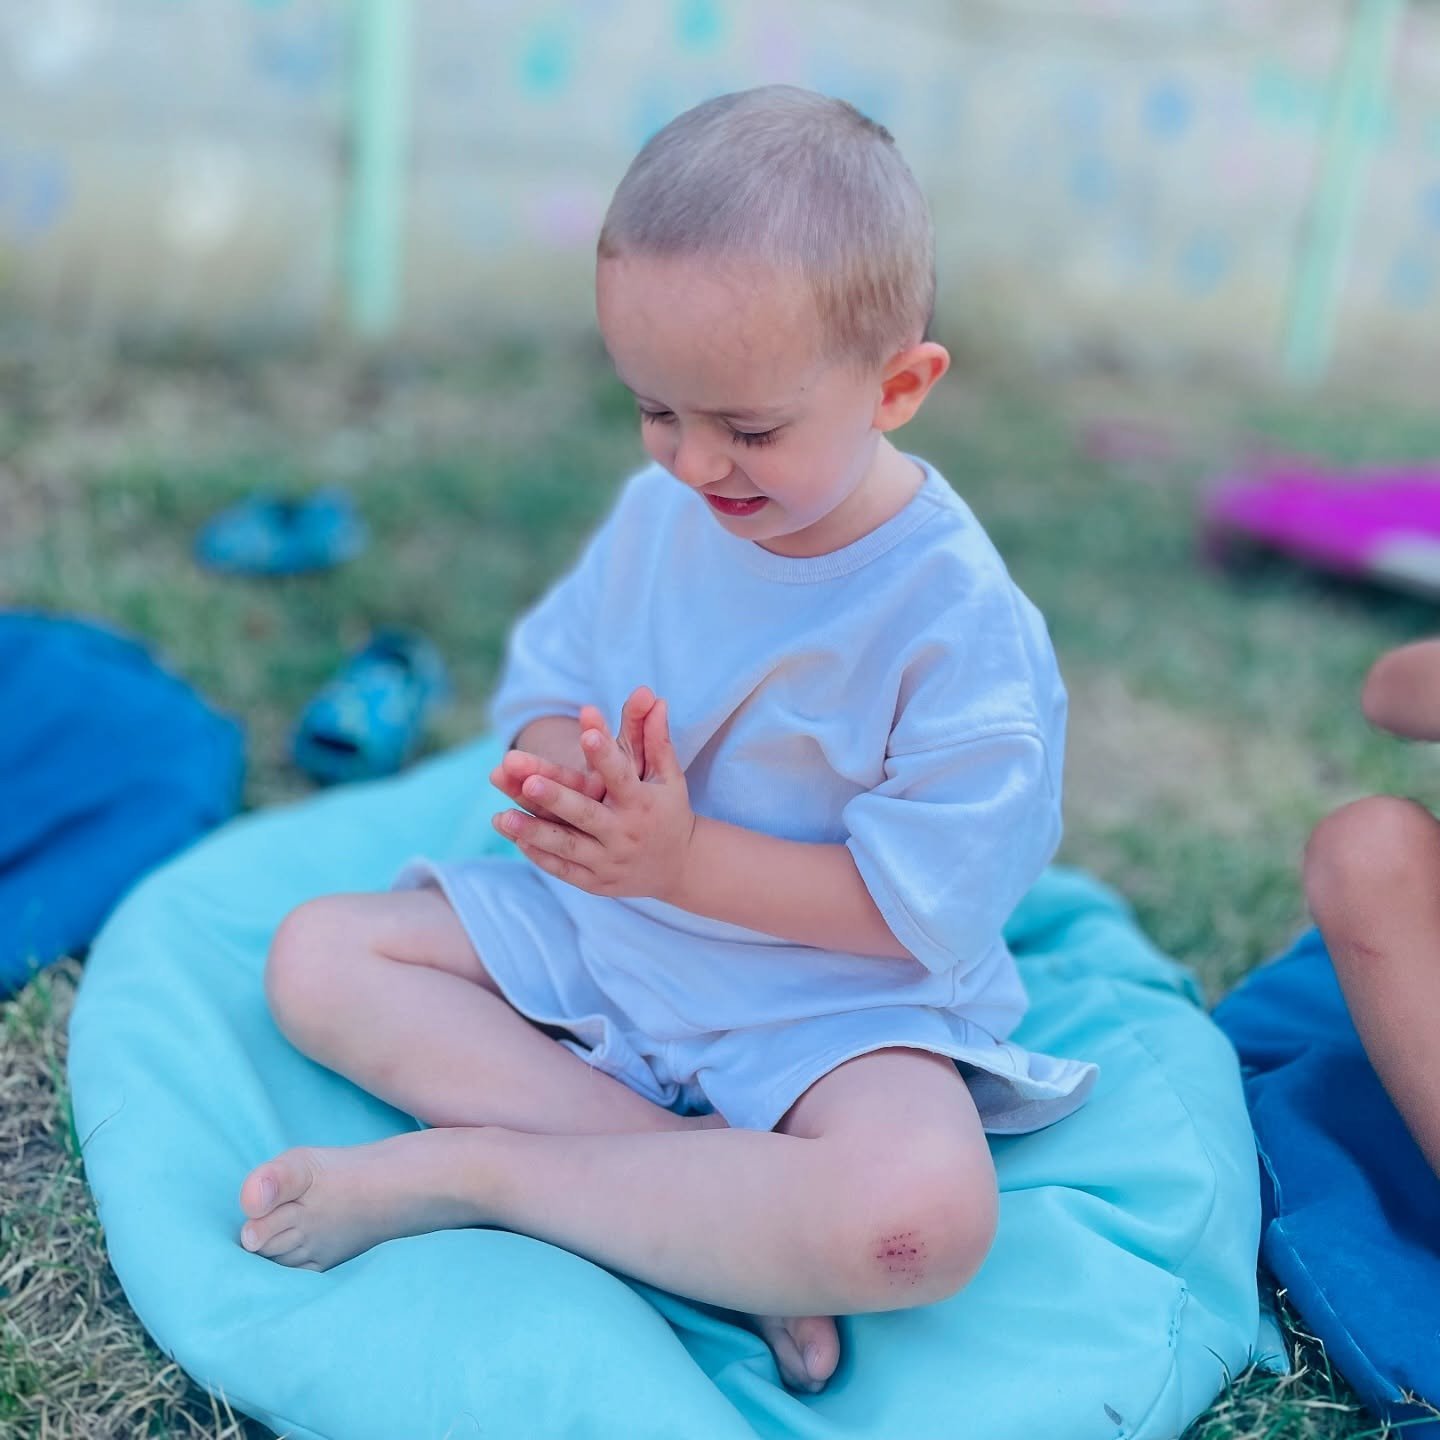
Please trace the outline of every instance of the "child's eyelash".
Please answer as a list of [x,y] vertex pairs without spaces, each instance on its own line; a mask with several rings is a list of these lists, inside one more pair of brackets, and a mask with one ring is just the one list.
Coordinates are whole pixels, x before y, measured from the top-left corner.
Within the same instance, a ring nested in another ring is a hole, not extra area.
[[[730,433],[733,438],[746,446],[757,447],[773,444],[778,437],[780,427],[776,427],[764,432],[741,432],[730,428]],[[670,412],[655,412],[641,409],[640,414],[643,423],[671,424],[674,420],[674,415]]]
[[778,437],[779,427],[767,431],[750,433],[731,430],[732,436],[743,444],[752,447],[758,447],[773,444]]

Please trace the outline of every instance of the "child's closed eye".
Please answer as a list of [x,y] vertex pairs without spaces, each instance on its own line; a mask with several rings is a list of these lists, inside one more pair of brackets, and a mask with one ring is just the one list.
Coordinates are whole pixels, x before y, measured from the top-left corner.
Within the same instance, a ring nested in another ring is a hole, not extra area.
[[[778,437],[781,427],[777,427],[761,432],[742,432],[727,426],[727,430],[733,439],[746,446],[757,447],[772,444]],[[639,412],[643,423],[663,424],[667,425],[675,423],[675,415],[668,411],[650,411],[642,408]]]

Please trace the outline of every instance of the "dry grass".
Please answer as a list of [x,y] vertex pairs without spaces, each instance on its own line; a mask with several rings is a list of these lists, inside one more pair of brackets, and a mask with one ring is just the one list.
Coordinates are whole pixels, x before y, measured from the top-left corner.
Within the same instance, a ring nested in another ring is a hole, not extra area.
[[175,1363],[160,1353],[140,1328],[104,1255],[102,1234],[85,1183],[65,1085],[66,1024],[80,968],[69,960],[35,979],[5,1010],[0,1037],[0,1435],[23,1440],[132,1440],[144,1436],[201,1437],[207,1440],[257,1440],[271,1432],[234,1414],[227,1404],[200,1391]]

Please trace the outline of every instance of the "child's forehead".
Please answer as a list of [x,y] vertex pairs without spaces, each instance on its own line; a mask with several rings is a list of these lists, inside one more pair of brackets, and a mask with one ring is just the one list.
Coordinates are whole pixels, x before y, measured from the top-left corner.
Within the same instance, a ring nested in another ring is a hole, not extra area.
[[621,380],[644,399],[660,393],[660,385],[690,393],[699,409],[725,405],[728,413],[775,404],[778,391],[804,389],[823,367],[818,319],[810,293],[801,277],[779,274],[771,267],[628,256],[600,265],[597,304],[604,338]]

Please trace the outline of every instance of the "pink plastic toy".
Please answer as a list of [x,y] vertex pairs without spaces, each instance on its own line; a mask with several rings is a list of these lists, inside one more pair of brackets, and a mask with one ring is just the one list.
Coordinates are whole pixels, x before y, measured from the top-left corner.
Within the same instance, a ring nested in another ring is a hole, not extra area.
[[1205,508],[1205,526],[1212,553],[1221,554],[1235,540],[1283,552],[1315,567],[1440,598],[1440,468],[1330,472],[1309,461],[1268,462],[1226,482],[1210,495]]

